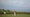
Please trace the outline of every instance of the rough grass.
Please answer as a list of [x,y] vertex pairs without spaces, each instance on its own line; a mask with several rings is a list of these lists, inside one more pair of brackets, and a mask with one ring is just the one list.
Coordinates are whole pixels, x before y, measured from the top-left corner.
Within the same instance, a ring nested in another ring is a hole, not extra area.
[[0,14],[0,17],[30,17],[30,14],[18,14],[15,16],[12,15],[14,14],[7,14],[3,15],[5,14]]

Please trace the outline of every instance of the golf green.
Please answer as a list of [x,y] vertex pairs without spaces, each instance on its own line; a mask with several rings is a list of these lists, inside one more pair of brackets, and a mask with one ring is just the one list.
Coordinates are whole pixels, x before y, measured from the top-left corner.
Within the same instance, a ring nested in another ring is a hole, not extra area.
[[30,17],[30,14],[16,14],[16,16],[13,16],[13,14],[7,14],[3,15],[5,14],[0,14],[0,17]]

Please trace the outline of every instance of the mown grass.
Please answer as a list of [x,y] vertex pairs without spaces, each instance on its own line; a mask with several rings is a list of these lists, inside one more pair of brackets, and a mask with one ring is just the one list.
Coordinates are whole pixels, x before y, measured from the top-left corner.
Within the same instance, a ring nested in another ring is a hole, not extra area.
[[3,15],[5,14],[0,14],[0,17],[30,17],[30,14],[16,14],[16,16],[13,16],[13,14],[7,14]]

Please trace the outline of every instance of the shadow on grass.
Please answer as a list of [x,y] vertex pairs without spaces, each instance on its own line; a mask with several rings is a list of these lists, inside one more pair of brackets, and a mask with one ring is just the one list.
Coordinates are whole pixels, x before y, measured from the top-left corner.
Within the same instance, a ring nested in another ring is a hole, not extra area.
[[0,14],[0,17],[2,17],[2,14]]

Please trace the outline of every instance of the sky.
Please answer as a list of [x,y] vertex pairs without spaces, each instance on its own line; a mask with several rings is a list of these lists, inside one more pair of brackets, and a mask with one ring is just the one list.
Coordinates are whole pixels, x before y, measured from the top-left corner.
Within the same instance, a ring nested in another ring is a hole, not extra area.
[[0,9],[5,9],[14,10],[15,9],[17,11],[28,12],[30,12],[30,0],[0,0]]

